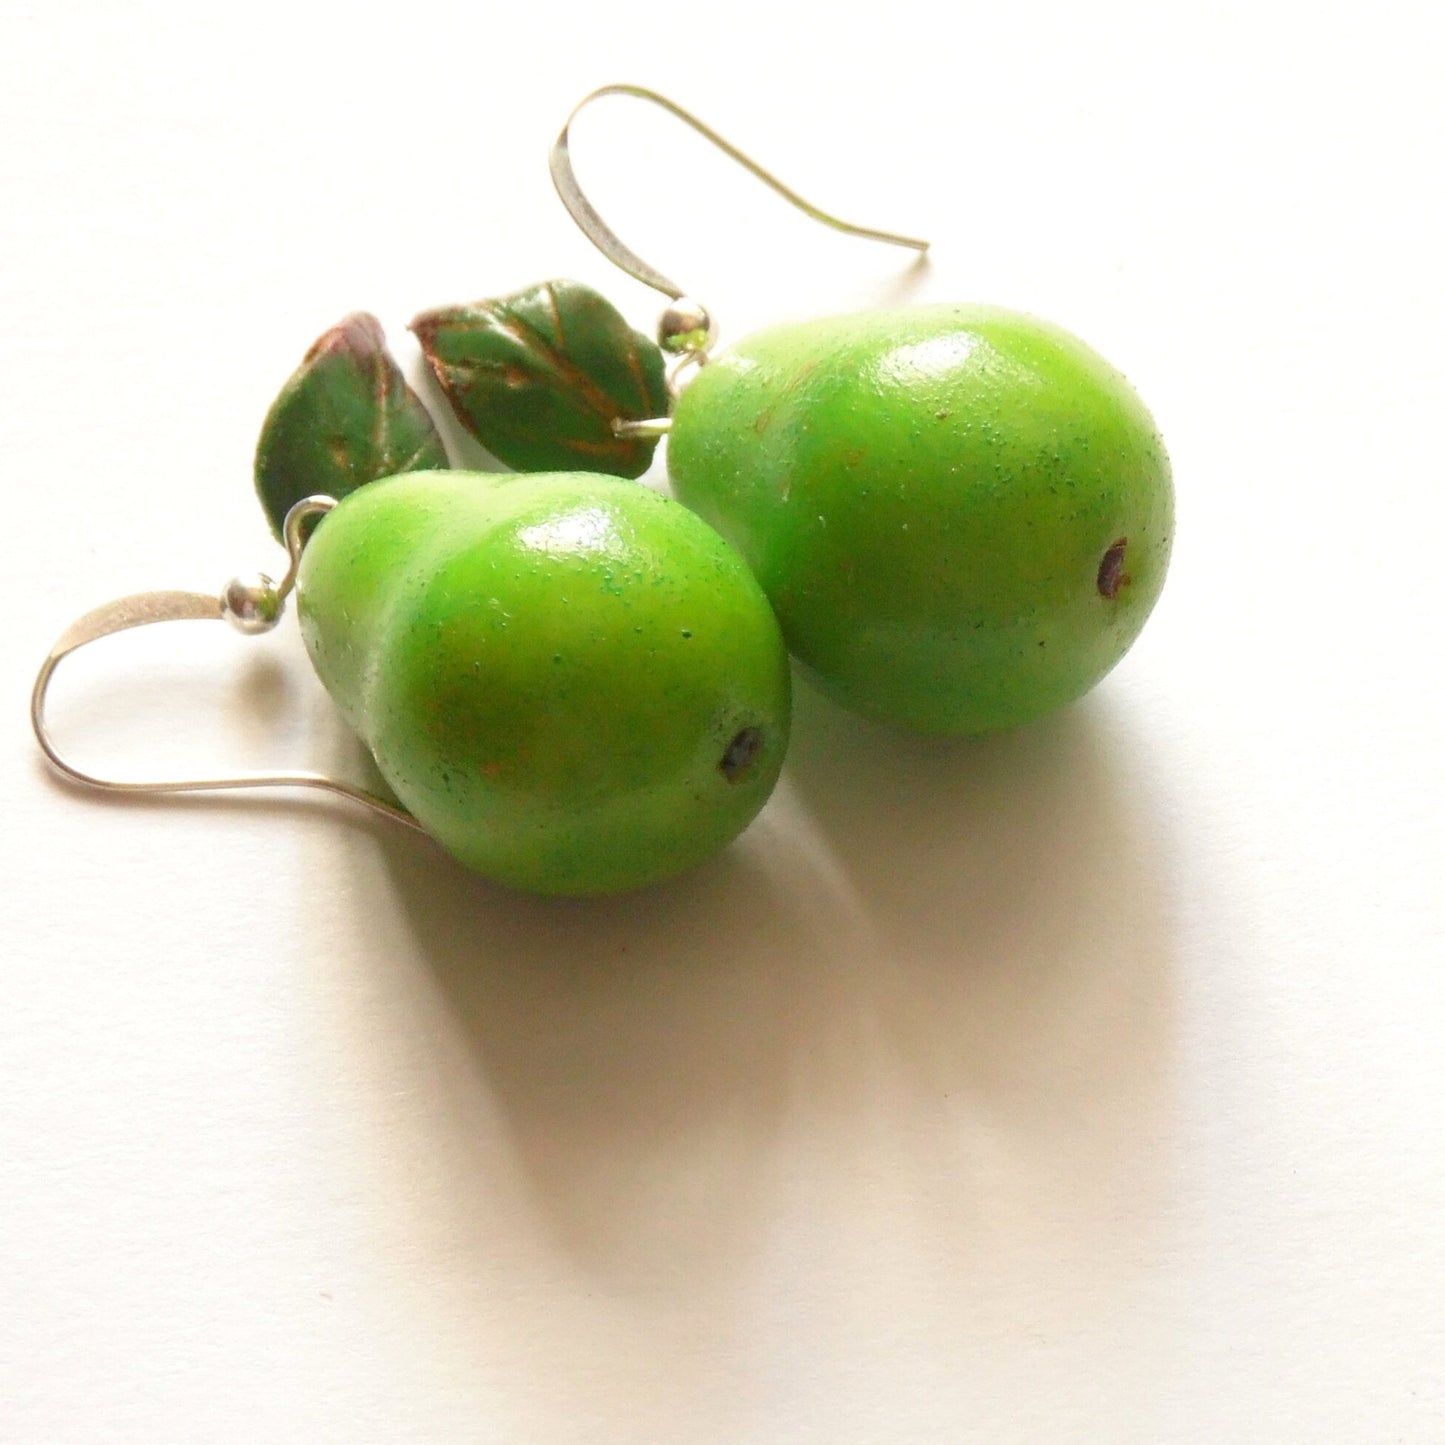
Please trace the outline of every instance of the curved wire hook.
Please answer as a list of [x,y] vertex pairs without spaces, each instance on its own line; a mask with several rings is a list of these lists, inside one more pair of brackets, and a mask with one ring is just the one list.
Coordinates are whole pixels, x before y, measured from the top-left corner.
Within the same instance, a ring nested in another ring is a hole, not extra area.
[[631,276],[676,301],[686,294],[675,282],[640,258],[615,235],[583,193],[575,177],[570,157],[569,130],[581,111],[593,101],[614,94],[649,101],[675,116],[801,211],[817,221],[841,232],[921,251],[928,250],[929,241],[849,223],[813,205],[687,110],[655,91],[637,85],[613,84],[594,90],[572,109],[550,153],[550,172],[559,197],[580,229],[607,258]]
[[50,685],[59,663],[83,646],[120,632],[152,623],[187,620],[219,620],[230,617],[243,632],[266,631],[279,620],[284,601],[294,587],[303,544],[303,522],[335,505],[331,498],[312,497],[298,503],[288,512],[283,530],[289,556],[288,570],[278,585],[260,578],[265,601],[260,621],[248,622],[228,608],[230,588],[225,596],[177,591],[157,591],[129,596],[94,609],[70,625],[53,646],[37,674],[31,696],[30,721],[39,746],[52,767],[70,782],[105,792],[123,794],[159,794],[263,788],[304,787],[340,795],[417,830],[424,831],[407,811],[365,790],[321,774],[305,771],[242,774],[194,779],[125,780],[109,778],[83,770],[62,755],[49,732],[45,713]]

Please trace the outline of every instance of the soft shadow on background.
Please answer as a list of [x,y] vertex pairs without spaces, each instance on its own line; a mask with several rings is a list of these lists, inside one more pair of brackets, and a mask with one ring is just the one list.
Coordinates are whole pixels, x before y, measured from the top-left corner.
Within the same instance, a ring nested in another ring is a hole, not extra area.
[[[639,894],[601,901],[536,900],[469,875],[427,841],[344,805],[282,795],[119,801],[118,806],[217,808],[218,823],[240,809],[325,815],[316,856],[303,864],[307,936],[333,956],[324,965],[343,998],[356,996],[377,1055],[359,1049],[345,1018],[335,1020],[344,1066],[383,1083],[403,1064],[430,1080],[386,1127],[447,1158],[444,1186],[417,1194],[429,1212],[449,1198],[441,1234],[480,1260],[495,1242],[484,1202],[489,1181],[508,1169],[524,1182],[528,1214],[571,1270],[646,1288],[725,1282],[762,1247],[781,1207],[844,1186],[958,1271],[1054,1268],[1063,1254],[1107,1275],[1117,1246],[1135,1250],[1151,1192],[1168,1167],[1172,1006],[1169,844],[1123,690],[1106,689],[1037,726],[983,740],[929,740],[896,733],[850,717],[799,683],[791,755],[776,799],[740,842],[691,875]],[[137,674],[121,643],[60,697],[62,732],[84,760],[125,762],[167,717],[196,748],[174,771],[321,762],[322,770],[380,788],[375,772],[307,671],[282,644],[214,650],[220,628],[179,634],[198,649],[195,670],[176,669],[167,638],[152,639],[154,672]]]
[[425,1123],[457,1149],[455,1247],[485,1255],[495,1245],[470,1189],[497,1172],[496,1138],[480,1139],[476,1093],[485,1095],[552,1246],[581,1273],[637,1288],[722,1288],[762,1245],[781,1198],[815,1185],[807,1160],[826,1152],[833,1177],[853,1181],[929,1249],[946,1250],[953,1270],[1057,1267],[1061,1252],[1090,1257],[1107,1276],[1113,1244],[1137,1235],[1153,1183],[1167,1163],[1171,939],[1157,825],[1112,703],[1095,698],[1029,730],[975,742],[907,738],[851,718],[801,685],[791,757],[778,798],[742,842],[690,876],[634,896],[587,902],[525,899],[466,874],[419,838],[377,832],[389,886],[373,907],[402,911],[401,926],[358,917],[351,944],[404,1007],[442,1011],[448,1041],[435,1055],[449,1118]]
[[[791,755],[777,796],[742,840],[705,866],[665,886],[608,901],[545,901],[510,893],[464,871],[425,839],[342,803],[286,794],[145,801],[146,808],[213,809],[217,859],[235,831],[278,838],[270,887],[289,890],[297,926],[284,1006],[293,1032],[272,1084],[296,1089],[316,1157],[277,1156],[278,1172],[313,1170],[374,1266],[377,1320],[405,1319],[428,1359],[486,1360],[524,1416],[525,1438],[574,1438],[576,1421],[617,1401],[616,1438],[665,1437],[636,1423],[639,1409],[663,1422],[706,1398],[733,1409],[728,1360],[782,1370],[800,1328],[927,1361],[991,1350],[999,1339],[1074,1341],[1115,1315],[1166,1249],[1174,1175],[1172,846],[1124,685],[1019,733],[970,742],[917,739],[859,722],[799,685]],[[82,756],[150,769],[159,725],[169,719],[167,771],[229,759],[248,766],[302,765],[377,786],[366,757],[287,640],[225,646],[225,629],[176,629],[198,649],[192,669],[158,637],[149,670],[133,671],[124,646],[88,674],[79,665],[60,720]]]

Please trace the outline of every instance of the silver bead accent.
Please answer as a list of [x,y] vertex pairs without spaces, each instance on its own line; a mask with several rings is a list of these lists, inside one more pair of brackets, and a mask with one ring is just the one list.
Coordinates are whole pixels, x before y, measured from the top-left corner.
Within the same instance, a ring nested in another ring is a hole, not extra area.
[[663,312],[658,325],[658,342],[663,350],[676,356],[704,352],[714,338],[714,328],[710,314],[701,304],[689,297],[679,297]]
[[270,631],[280,620],[283,605],[281,596],[272,580],[263,573],[254,576],[233,578],[226,586],[220,598],[222,616],[238,631],[246,635],[257,635]]

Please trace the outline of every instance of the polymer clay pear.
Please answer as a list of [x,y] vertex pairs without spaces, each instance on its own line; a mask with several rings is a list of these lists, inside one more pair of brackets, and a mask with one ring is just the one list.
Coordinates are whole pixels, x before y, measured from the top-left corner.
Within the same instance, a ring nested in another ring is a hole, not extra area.
[[1173,489],[1166,451],[1149,413],[1121,374],[1076,338],[1033,317],[980,306],[945,305],[873,312],[775,328],[710,358],[676,402],[667,458],[674,493],[740,549],[773,604],[791,650],[823,690],[859,714],[925,732],[971,734],[1023,724],[1079,698],[1115,666],[1138,635],[1163,587],[1173,533]]
[[671,499],[618,478],[580,473],[497,475],[449,471],[413,474],[374,482],[341,501],[317,526],[303,553],[295,590],[303,639],[319,676],[403,805],[453,856],[491,878],[539,894],[601,894],[641,887],[696,864],[737,836],[766,801],[781,767],[790,727],[787,653],[769,604],[740,557],[707,525]]

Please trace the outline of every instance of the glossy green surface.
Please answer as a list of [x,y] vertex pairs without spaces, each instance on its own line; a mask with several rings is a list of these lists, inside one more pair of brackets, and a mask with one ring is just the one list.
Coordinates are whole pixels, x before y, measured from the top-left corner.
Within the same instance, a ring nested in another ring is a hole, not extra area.
[[317,673],[405,806],[458,859],[492,878],[537,893],[594,894],[635,888],[691,867],[732,839],[755,815],[773,788],[785,751],[790,716],[787,655],[769,604],[742,561],[712,530],[678,504],[636,484],[587,474],[493,475],[441,472],[383,480],[354,494],[321,521],[304,554],[296,591],[302,632]]
[[425,311],[410,324],[458,420],[501,462],[522,471],[577,470],[636,478],[646,471],[656,445],[654,438],[618,437],[611,429],[615,420],[641,420],[666,415],[668,403],[662,354],[654,341],[634,330],[603,296],[579,282],[558,279],[504,297]]
[[268,411],[258,442],[254,466],[255,486],[273,533],[280,539],[285,515],[296,502],[318,493],[340,498],[375,480],[409,470],[446,468],[449,458],[430,414],[406,381],[387,348],[380,323],[368,313],[354,313],[315,341]]
[[1163,585],[1174,524],[1169,462],[1150,416],[1122,376],[1075,338],[1033,318],[989,308],[950,305],[868,313],[779,328],[750,337],[704,366],[678,400],[667,450],[674,493],[740,548],[775,606],[790,647],[826,692],[864,715],[928,732],[977,733],[1027,722],[1082,695],[1114,666],[1137,636]]

